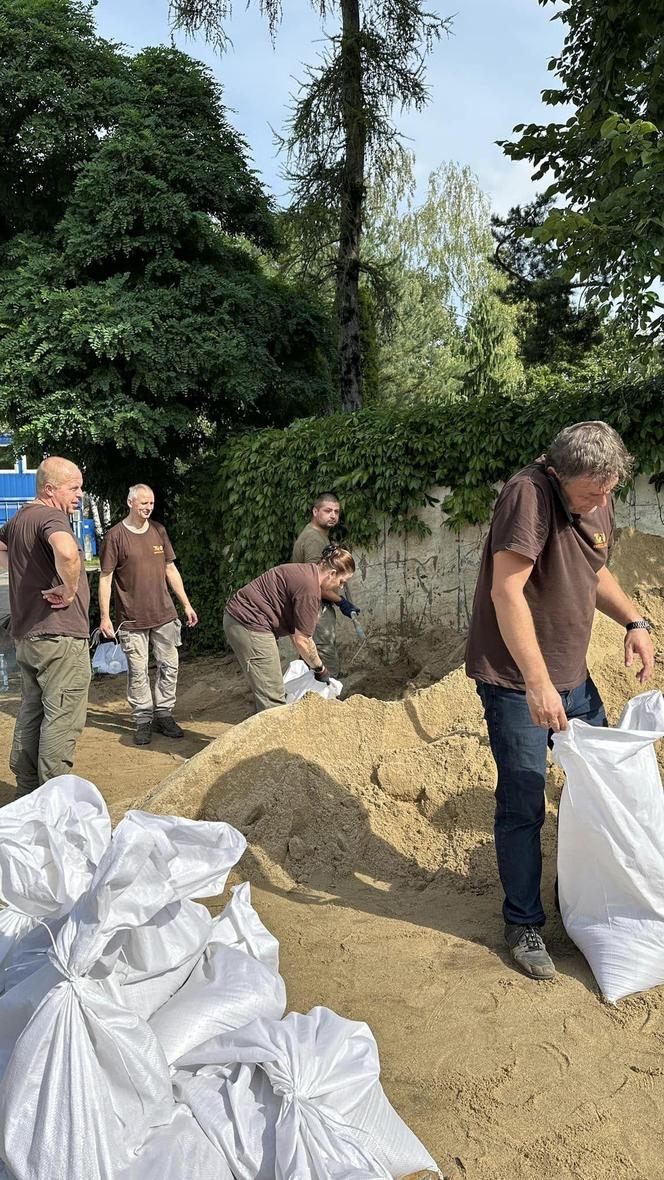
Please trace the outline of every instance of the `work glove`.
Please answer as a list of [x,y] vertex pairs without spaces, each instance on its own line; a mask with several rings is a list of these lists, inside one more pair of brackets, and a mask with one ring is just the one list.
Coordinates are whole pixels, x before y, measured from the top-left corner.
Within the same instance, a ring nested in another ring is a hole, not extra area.
[[329,685],[330,681],[330,673],[328,669],[325,665],[322,664],[317,668],[312,669],[316,681]]
[[336,604],[340,610],[347,618],[351,618],[353,614],[357,615],[360,613],[360,609],[349,600],[342,596],[340,602]]

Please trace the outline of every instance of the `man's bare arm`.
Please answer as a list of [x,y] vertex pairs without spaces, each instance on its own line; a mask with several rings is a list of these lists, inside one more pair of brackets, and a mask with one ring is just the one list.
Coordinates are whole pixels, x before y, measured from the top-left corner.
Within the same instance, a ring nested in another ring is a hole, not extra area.
[[0,570],[8,570],[8,548],[4,542],[0,542]]
[[42,595],[53,609],[63,609],[70,605],[76,594],[82,567],[81,556],[76,540],[70,533],[57,531],[48,536],[48,541],[53,550],[54,560],[57,574],[60,579],[60,585],[42,590]]
[[100,611],[100,632],[107,638],[112,639],[115,633],[110,614],[111,593],[113,576],[113,571],[106,573],[100,573],[98,589],[98,596]]
[[502,638],[521,672],[526,688],[526,698],[533,721],[537,724],[558,731],[567,729],[567,720],[560,695],[551,681],[537,638],[532,615],[524,594],[524,589],[532,570],[534,562],[520,554],[510,551],[500,551],[494,555],[491,595]]
[[[622,626],[642,618],[642,613],[635,604],[622,589],[612,574],[605,566],[598,572],[598,579],[596,605],[598,610]],[[639,657],[642,666],[636,677],[641,683],[645,683],[651,675],[654,667],[654,646],[650,635],[646,630],[636,629],[625,633],[625,667],[632,667],[635,654]]]
[[296,630],[291,637],[296,649],[301,656],[310,667],[316,667],[321,666],[322,662],[313,639]]
[[187,596],[181,576],[174,562],[167,562],[165,574],[168,585],[172,589],[182,606],[189,626],[192,627],[198,623],[198,617],[196,612],[192,607]]

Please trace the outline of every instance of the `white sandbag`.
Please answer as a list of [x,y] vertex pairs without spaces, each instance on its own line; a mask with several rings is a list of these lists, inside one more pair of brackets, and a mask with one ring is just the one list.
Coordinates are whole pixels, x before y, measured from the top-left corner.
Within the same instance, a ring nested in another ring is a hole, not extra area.
[[150,832],[169,865],[172,884],[179,899],[210,897],[222,893],[226,885],[229,873],[238,862],[246,849],[247,841],[243,834],[228,823],[186,819],[180,816],[163,816],[135,810],[128,810],[115,831],[131,826]]
[[[174,1095],[190,1107],[197,1121],[215,1146],[232,1165],[234,1180],[276,1180],[276,1128],[282,1101],[274,1091],[268,1077],[259,1066],[246,1064],[233,1066],[192,1064],[190,1068],[177,1069],[173,1076]],[[201,1054],[195,1053],[188,1057],[193,1063]]]
[[173,1099],[168,1067],[159,1044],[147,1024],[119,1002],[112,978],[93,979],[92,975],[109,940],[121,929],[147,922],[174,898],[169,871],[149,831],[118,832],[103,856],[92,883],[64,921],[43,967],[0,999],[0,1048],[6,1057],[8,1039],[17,1038],[0,1084],[0,1156],[19,1180],[45,1180],[61,1176],[71,1180],[114,1180],[116,1171],[146,1139],[151,1129],[169,1121],[173,1112]]
[[[237,1180],[266,1180],[270,1175],[278,1180],[383,1180],[426,1169],[438,1172],[434,1160],[389,1104],[380,1086],[378,1053],[375,1041],[367,1025],[346,1020],[324,1008],[315,1008],[306,1016],[292,1012],[281,1022],[259,1019],[235,1032],[216,1037],[181,1058],[176,1064],[175,1090],[190,1107],[200,1125],[226,1156]],[[258,1067],[260,1072],[250,1073],[247,1068],[228,1072],[228,1066]],[[273,1098],[260,1077],[261,1072],[268,1079]],[[274,1161],[268,1156],[273,1144]],[[221,1067],[221,1073],[215,1077],[215,1067]]]
[[241,950],[268,966],[275,972],[279,972],[279,942],[265,926],[251,903],[251,889],[249,881],[232,887],[231,898],[220,915],[214,921],[211,941]]
[[[146,926],[120,933],[121,950],[115,966],[114,977],[121,985],[123,1003],[138,1015],[147,1020],[175,995],[189,977],[203,954],[209,941],[213,926],[213,920],[208,910],[202,905],[192,901],[177,901],[161,910]],[[110,943],[108,952],[113,954],[115,947]]]
[[[212,933],[213,921],[207,909],[190,898],[215,895],[223,891],[230,871],[241,857],[246,847],[246,837],[228,824],[190,820],[181,817],[159,816],[137,811],[128,811],[115,832],[150,832],[168,866],[175,900],[140,928],[133,928],[121,936],[121,953],[116,965],[116,977],[123,985],[123,1002],[143,1018],[148,1019],[179,990],[201,957]],[[107,954],[114,955],[117,947],[110,945]]]
[[292,703],[309,692],[314,692],[326,699],[335,699],[341,694],[343,683],[331,677],[328,684],[317,681],[311,668],[302,660],[294,660],[289,665],[283,677],[284,686],[286,691],[286,703]]
[[286,985],[277,971],[278,945],[260,921],[250,902],[250,886],[246,883],[234,890],[233,897],[215,924],[207,948],[185,983],[151,1018],[150,1025],[158,1039],[170,1064],[187,1052],[218,1034],[240,1028],[261,1016],[279,1020],[286,1009]]
[[664,736],[664,700],[660,691],[642,693],[627,704],[618,728],[598,728],[573,720],[566,731],[553,736],[554,759],[564,768],[566,778],[559,809],[558,857],[558,880],[561,914],[567,932],[585,956],[606,999],[613,1003],[624,996],[664,983],[664,797],[653,743]]
[[216,1149],[195,1120],[190,1110],[181,1104],[177,1104],[168,1123],[149,1132],[146,1141],[133,1156],[130,1163],[120,1168],[115,1175],[115,1180],[198,1180],[233,1180],[233,1175],[223,1155]]
[[[0,965],[4,964],[22,936],[34,927],[37,920],[57,918],[69,912],[73,904],[89,886],[94,872],[111,838],[111,824],[104,800],[92,783],[73,775],[63,775],[50,780],[41,787],[0,809],[0,896],[8,907],[0,912]],[[3,986],[12,986],[10,972]]]

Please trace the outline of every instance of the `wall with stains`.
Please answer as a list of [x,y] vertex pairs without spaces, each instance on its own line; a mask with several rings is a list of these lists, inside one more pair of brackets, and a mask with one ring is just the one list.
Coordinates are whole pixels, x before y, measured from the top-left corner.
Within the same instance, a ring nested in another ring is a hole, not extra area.
[[[349,588],[349,596],[362,610],[361,623],[376,637],[382,637],[387,651],[403,637],[416,634],[439,622],[462,631],[466,628],[471,610],[475,583],[487,530],[487,526],[467,528],[457,537],[444,526],[440,505],[448,490],[434,487],[429,494],[440,503],[420,510],[418,515],[430,529],[430,535],[422,539],[412,536],[390,535],[386,527],[380,546],[376,549],[354,551],[358,569]],[[626,501],[617,503],[616,515],[617,527],[632,527],[644,532],[664,535],[664,491],[660,494],[644,475],[637,479]],[[341,647],[357,642],[348,624],[336,628]]]

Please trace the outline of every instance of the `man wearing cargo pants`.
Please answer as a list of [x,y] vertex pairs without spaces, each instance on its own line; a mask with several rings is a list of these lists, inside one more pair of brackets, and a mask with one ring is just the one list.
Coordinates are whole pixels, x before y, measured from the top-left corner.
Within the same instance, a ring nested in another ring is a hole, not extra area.
[[17,661],[21,673],[22,693],[9,763],[17,782],[17,796],[27,794],[51,778],[71,771],[76,742],[85,724],[90,677],[88,608],[89,591],[83,558],[67,515],[78,507],[82,494],[82,475],[78,468],[66,459],[53,456],[41,462],[36,475],[36,499],[23,506],[0,530],[0,566],[9,570],[10,610],[10,631],[15,641]]
[[[154,494],[146,484],[136,484],[128,490],[129,515],[108,531],[103,543],[100,560],[101,573],[99,582],[100,632],[108,638],[118,637],[128,663],[128,700],[136,726],[134,740],[137,746],[150,744],[153,730],[175,739],[183,738],[183,732],[172,716],[176,700],[181,625],[169,589],[173,591],[182,605],[188,626],[196,626],[198,618],[187,597],[183,583],[175,564],[175,555],[165,527],[150,520],[154,505]],[[153,700],[148,669],[150,646],[155,659],[157,670]],[[117,633],[110,618],[111,587],[114,583]]]

